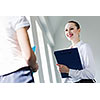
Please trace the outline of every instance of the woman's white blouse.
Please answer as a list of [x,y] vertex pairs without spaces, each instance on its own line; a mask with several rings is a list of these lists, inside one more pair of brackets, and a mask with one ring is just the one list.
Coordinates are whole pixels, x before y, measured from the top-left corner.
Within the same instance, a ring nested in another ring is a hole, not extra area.
[[85,43],[82,41],[78,42],[73,48],[78,48],[79,53],[82,65],[83,69],[84,70],[76,70],[70,69],[69,74],[70,77],[71,75],[71,78],[66,78],[64,82],[66,83],[67,82],[76,82],[82,79],[94,79],[95,74],[95,70],[94,72],[95,65],[93,56],[90,46],[86,43]]

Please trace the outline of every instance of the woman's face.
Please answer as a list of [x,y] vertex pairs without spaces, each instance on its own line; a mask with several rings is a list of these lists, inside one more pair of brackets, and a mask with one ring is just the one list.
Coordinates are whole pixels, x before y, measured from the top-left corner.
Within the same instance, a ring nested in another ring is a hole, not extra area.
[[67,23],[65,27],[65,36],[66,36],[68,40],[73,41],[77,41],[79,39],[80,29],[77,29],[76,25],[75,27],[75,23]]

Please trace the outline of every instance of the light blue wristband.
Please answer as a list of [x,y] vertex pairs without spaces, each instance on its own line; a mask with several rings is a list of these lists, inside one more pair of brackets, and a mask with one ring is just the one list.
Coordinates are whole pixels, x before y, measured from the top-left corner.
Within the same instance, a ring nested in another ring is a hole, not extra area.
[[33,52],[37,51],[36,50],[36,46],[32,47]]

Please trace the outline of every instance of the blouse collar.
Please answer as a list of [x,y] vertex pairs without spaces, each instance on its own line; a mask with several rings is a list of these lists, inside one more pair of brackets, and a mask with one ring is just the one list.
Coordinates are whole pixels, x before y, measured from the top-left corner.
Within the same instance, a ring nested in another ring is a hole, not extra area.
[[81,41],[80,41],[74,46],[72,47],[80,47],[83,43],[82,39]]

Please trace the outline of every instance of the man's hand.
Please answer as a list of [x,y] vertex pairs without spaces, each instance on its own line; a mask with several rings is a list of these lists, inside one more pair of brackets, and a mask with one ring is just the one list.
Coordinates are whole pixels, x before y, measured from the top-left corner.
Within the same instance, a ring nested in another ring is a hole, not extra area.
[[37,63],[33,66],[30,66],[30,67],[33,72],[37,72],[38,68],[38,64]]

